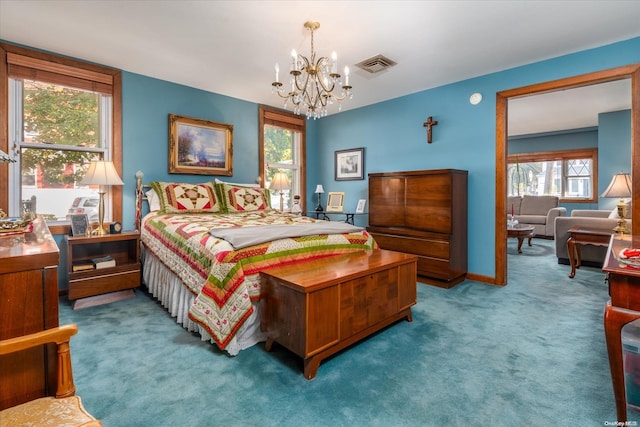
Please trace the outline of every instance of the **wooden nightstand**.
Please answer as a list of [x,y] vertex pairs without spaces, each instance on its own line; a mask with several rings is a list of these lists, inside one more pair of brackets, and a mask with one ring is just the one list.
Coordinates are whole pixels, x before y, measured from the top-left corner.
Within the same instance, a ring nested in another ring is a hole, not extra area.
[[[141,277],[140,253],[139,242],[140,234],[136,231],[126,231],[119,234],[111,234],[100,236],[88,236],[66,237],[67,245],[67,268],[69,280],[68,299],[74,301],[73,308],[76,309],[110,302],[135,296],[132,290],[140,285]],[[105,257],[110,255],[115,261],[115,267],[74,271],[74,266],[95,258]]]

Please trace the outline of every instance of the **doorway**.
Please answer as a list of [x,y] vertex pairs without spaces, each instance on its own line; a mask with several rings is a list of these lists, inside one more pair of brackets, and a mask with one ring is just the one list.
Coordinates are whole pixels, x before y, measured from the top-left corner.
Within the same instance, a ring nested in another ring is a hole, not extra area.
[[[631,119],[632,127],[631,131],[632,175],[634,182],[638,180],[634,177],[640,176],[640,150],[635,150],[636,144],[640,142],[640,63],[607,70],[498,92],[496,96],[496,190],[495,233],[496,237],[495,246],[495,284],[502,286],[507,285],[507,248],[506,213],[507,173],[508,108],[508,100],[532,95],[558,91],[629,78],[631,79]],[[632,217],[640,217],[640,208],[636,203],[632,203]],[[640,185],[634,185],[632,191],[632,200],[640,195]],[[640,224],[636,221],[632,223],[632,234],[640,234]]]

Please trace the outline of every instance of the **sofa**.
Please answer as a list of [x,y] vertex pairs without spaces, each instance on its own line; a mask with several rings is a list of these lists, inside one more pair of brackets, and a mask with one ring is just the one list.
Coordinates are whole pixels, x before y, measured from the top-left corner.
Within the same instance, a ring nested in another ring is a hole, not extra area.
[[559,207],[559,198],[555,196],[541,196],[526,195],[522,196],[511,196],[507,198],[507,214],[509,218],[512,213],[519,224],[534,225],[534,236],[554,239],[554,224],[557,217],[566,216],[567,210],[563,207]]
[[[569,237],[568,230],[575,226],[586,227],[584,228],[609,231],[612,233],[618,222],[617,209],[612,210],[576,210],[574,209],[569,217],[559,217],[555,219],[555,251],[559,264],[570,264],[568,257],[567,241]],[[606,254],[607,248],[588,245],[581,245],[580,250],[582,264],[587,266],[598,267],[602,267]],[[630,209],[629,209],[628,219],[625,219],[627,227],[631,231]]]

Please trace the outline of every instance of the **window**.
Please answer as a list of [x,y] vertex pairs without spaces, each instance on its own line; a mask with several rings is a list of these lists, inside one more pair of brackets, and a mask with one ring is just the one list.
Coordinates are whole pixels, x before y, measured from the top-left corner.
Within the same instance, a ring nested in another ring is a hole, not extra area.
[[[5,44],[0,44],[3,60],[0,66],[0,93],[7,93],[8,105],[0,107],[0,113],[9,120],[0,139],[0,146],[15,159],[6,172],[9,185],[5,188],[0,187],[0,203],[7,204],[10,216],[19,216],[25,208],[33,209],[47,220],[53,233],[67,233],[69,214],[78,212],[75,201],[83,199],[91,221],[93,209],[89,207],[98,197],[98,189],[80,184],[89,162],[98,159],[112,160],[121,175],[121,79],[119,71]],[[121,188],[112,187],[106,197],[106,219],[120,219],[122,215]]]
[[[268,189],[274,176],[278,171],[286,174],[289,180],[290,190],[283,190],[284,206],[285,211],[290,210],[293,196],[300,195],[302,203],[301,209],[305,212],[304,201],[306,200],[305,193],[306,184],[305,179],[305,138],[306,124],[304,116],[299,116],[288,112],[261,106],[259,110],[260,118],[260,159],[261,181]],[[280,192],[271,191],[271,206],[280,206]]]
[[527,195],[549,195],[558,196],[563,202],[597,202],[597,192],[595,187],[597,182],[597,149],[578,150],[553,152],[525,153],[508,156],[507,186],[508,185],[508,196]]

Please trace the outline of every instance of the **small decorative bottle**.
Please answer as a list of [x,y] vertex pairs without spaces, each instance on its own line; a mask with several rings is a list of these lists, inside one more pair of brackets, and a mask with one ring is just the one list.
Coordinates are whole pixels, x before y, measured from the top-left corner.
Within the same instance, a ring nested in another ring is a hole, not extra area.
[[298,195],[294,195],[292,208],[291,209],[291,213],[296,215],[300,215],[303,213],[302,212],[300,204],[300,196]]

